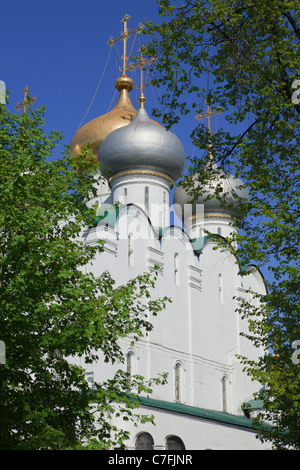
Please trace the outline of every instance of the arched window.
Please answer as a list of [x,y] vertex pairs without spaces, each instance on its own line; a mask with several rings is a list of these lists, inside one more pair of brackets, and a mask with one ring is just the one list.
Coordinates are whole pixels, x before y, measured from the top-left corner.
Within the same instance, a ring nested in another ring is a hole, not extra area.
[[166,441],[166,450],[185,450],[185,446],[182,440],[177,436],[169,436]]
[[134,259],[133,258],[134,254],[133,249],[133,236],[134,235],[130,234],[128,236],[128,266],[133,267],[133,263]]
[[224,275],[220,274],[218,276],[218,286],[219,298],[219,302],[223,304],[224,302],[224,293],[223,280],[223,276]]
[[228,412],[228,377],[224,375],[222,378],[221,384],[222,388],[222,408],[223,412]]
[[128,375],[127,382],[129,391],[131,389],[132,383],[133,367],[134,353],[133,351],[129,351],[126,356],[126,371]]
[[181,401],[182,399],[182,367],[181,363],[177,362],[175,365],[175,400],[177,401]]
[[149,212],[149,188],[147,185],[145,188],[144,198],[145,210],[148,214]]
[[217,231],[218,235],[221,235],[221,227],[218,227]]
[[175,253],[174,258],[174,280],[175,284],[179,285],[179,257],[178,253]]
[[86,380],[87,381],[90,388],[93,389],[94,387],[94,372],[85,372],[85,376]]
[[135,450],[153,450],[154,441],[152,436],[148,433],[144,432],[140,434],[137,437],[135,445]]

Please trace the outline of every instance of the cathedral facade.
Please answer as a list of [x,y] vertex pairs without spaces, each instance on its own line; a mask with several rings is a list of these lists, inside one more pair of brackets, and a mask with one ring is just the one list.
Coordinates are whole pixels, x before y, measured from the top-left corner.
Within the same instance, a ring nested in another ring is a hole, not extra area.
[[[257,406],[253,395],[260,387],[245,374],[237,355],[256,359],[260,353],[241,333],[248,331],[248,323],[235,311],[243,299],[256,303],[248,291],[265,294],[265,284],[261,273],[252,266],[240,268],[231,253],[217,248],[217,241],[206,236],[208,231],[220,237],[227,237],[234,229],[233,220],[240,210],[235,198],[231,197],[232,190],[247,201],[248,192],[240,181],[220,171],[220,181],[229,205],[224,206],[214,197],[204,204],[201,198],[193,204],[188,204],[189,197],[180,186],[175,191],[173,201],[170,200],[170,188],[181,177],[185,164],[185,152],[182,144],[175,135],[151,119],[147,113],[143,93],[136,110],[132,104],[129,93],[133,87],[133,82],[125,73],[114,82],[120,96],[114,110],[84,125],[75,135],[71,143],[72,154],[79,153],[84,143],[90,143],[96,159],[100,160],[103,168],[111,171],[109,179],[104,179],[100,173],[94,176],[98,194],[87,203],[98,207],[99,223],[83,232],[83,239],[86,245],[93,245],[100,239],[104,240],[104,252],[98,255],[90,269],[98,276],[107,269],[119,285],[151,269],[159,268],[153,296],[159,298],[167,296],[172,300],[163,311],[151,319],[153,330],[132,346],[130,338],[120,341],[126,360],[123,368],[130,374],[138,374],[148,379],[163,373],[168,373],[167,384],[155,387],[151,397],[141,397],[140,413],[154,415],[155,424],[140,424],[137,429],[132,423],[125,424],[121,418],[113,423],[129,430],[128,449],[184,449],[188,450],[207,449],[260,449],[264,447],[257,438],[248,410]],[[91,381],[100,382],[112,376],[120,366],[101,363],[84,366]],[[175,212],[182,225],[170,225],[170,210]]]

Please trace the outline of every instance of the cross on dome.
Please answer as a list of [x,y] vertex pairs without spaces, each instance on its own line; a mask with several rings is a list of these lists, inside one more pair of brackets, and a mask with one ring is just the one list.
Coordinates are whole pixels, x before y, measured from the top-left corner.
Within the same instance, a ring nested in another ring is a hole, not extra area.
[[143,48],[144,46],[142,45],[138,52],[140,52],[141,57],[139,63],[135,64],[130,64],[127,69],[133,71],[136,67],[140,67],[141,71],[141,85],[142,86],[138,87],[141,91],[140,97],[139,98],[140,106],[143,106],[143,103],[145,103],[146,99],[144,95],[144,88],[148,85],[144,83],[144,74],[145,66],[149,63],[154,63],[156,59],[155,57],[145,60],[144,57],[143,52]]
[[36,96],[31,97],[30,102],[27,98],[27,95],[30,87],[26,86],[23,91],[24,93],[24,101],[21,103],[17,103],[16,107],[15,108],[16,110],[20,110],[18,109],[23,106],[24,108],[23,112],[26,114],[27,113],[27,109],[28,103],[32,102],[32,103],[36,100]]
[[211,149],[212,147],[212,143],[211,138],[214,133],[212,133],[211,126],[211,117],[213,114],[217,114],[219,115],[224,110],[220,107],[219,106],[216,110],[212,110],[210,106],[210,102],[208,100],[204,100],[207,105],[207,110],[206,112],[202,114],[198,114],[196,117],[196,119],[200,121],[202,118],[207,117],[208,121],[209,139],[208,150],[209,148],[209,155],[211,159],[212,157]]
[[125,14],[124,18],[120,21],[124,23],[124,30],[122,35],[116,38],[111,37],[107,44],[107,45],[112,46],[115,42],[119,40],[123,40],[123,55],[122,57],[123,63],[122,73],[125,77],[127,69],[127,65],[129,57],[127,55],[127,40],[130,35],[134,33],[136,33],[136,34],[142,30],[144,26],[140,23],[136,29],[129,31],[127,27],[127,23],[128,21],[131,17],[127,14]]

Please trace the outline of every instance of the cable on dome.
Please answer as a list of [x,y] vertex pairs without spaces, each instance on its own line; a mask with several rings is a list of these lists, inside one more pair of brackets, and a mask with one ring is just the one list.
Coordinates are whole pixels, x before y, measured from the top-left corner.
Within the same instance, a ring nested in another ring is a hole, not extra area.
[[131,55],[132,50],[138,33],[138,31],[136,31],[132,44],[128,57],[132,56]]
[[77,132],[84,120],[93,102],[98,91],[99,87],[101,83],[107,66],[110,56],[112,49],[111,47],[110,49],[106,63],[100,79],[93,97],[89,106],[85,114],[76,131]]
[[115,58],[117,73],[119,73],[119,70],[116,59],[116,55],[117,55],[121,63],[121,59],[122,60],[118,50],[116,46],[116,43],[113,43],[113,45],[115,53]]
[[108,109],[107,112],[109,112],[111,107],[116,95],[117,91],[117,89],[116,89],[110,104]]

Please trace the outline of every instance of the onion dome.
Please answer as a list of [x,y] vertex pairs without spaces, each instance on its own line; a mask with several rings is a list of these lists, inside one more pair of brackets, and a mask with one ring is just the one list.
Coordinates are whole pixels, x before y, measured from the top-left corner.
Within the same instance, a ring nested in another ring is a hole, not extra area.
[[115,87],[120,93],[118,100],[114,108],[109,112],[92,120],[83,126],[77,131],[72,140],[70,145],[71,149],[71,155],[75,156],[79,154],[82,147],[88,143],[90,144],[95,161],[97,161],[99,148],[106,136],[116,129],[127,125],[132,121],[136,114],[136,110],[133,106],[128,93],[134,88],[134,83],[132,79],[125,75],[123,75],[115,81]]
[[[192,203],[192,211],[195,215],[197,205],[204,204],[204,216],[209,217],[220,217],[224,216],[241,218],[245,216],[245,204],[249,203],[249,192],[247,188],[240,179],[223,171],[217,164],[213,163],[212,168],[216,173],[215,177],[207,184],[203,188],[202,193],[195,202]],[[176,208],[177,203],[181,208],[179,212],[184,215],[184,205],[189,203],[192,199],[192,196],[187,193],[185,189],[181,187],[177,187],[174,196],[173,202]],[[197,180],[197,174],[194,177],[195,188],[199,187],[200,184]]]
[[149,117],[144,107],[144,103],[142,101],[136,116],[128,126],[118,129],[109,134],[103,142],[99,150],[99,159],[104,169],[111,170],[113,175],[126,171],[136,171],[155,172],[172,180],[176,181],[182,173],[185,165],[185,153],[181,142],[172,132],[157,124]]

